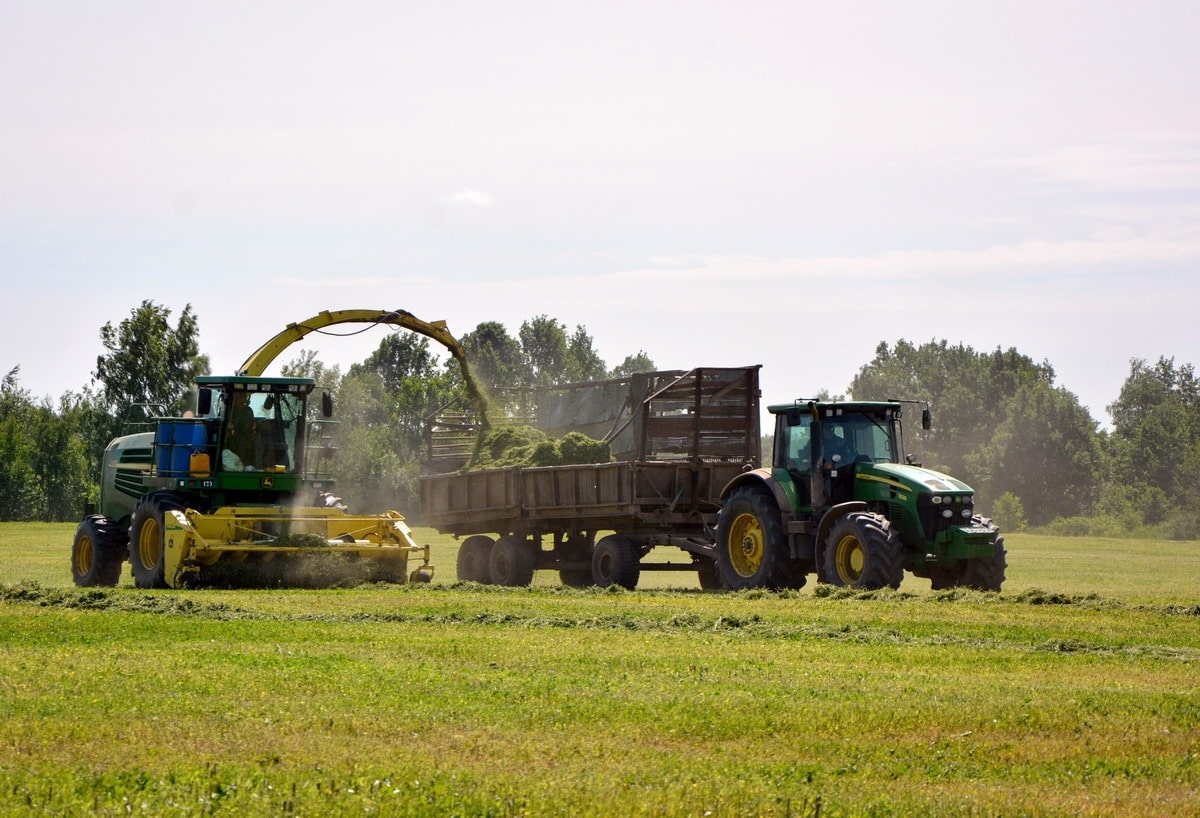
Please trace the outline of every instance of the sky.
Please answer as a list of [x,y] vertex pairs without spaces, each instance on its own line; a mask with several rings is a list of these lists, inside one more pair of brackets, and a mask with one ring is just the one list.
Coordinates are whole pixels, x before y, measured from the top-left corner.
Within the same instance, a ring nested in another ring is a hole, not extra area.
[[[52,399],[90,383],[104,323],[117,324],[146,299],[179,313],[190,303],[215,374],[229,372],[282,327],[330,308],[404,309],[462,336],[484,321],[500,321],[515,336],[522,322],[543,315],[586,329],[610,367],[642,350],[662,369],[760,364],[764,403],[844,391],[881,342],[945,340],[984,352],[1012,348],[1053,370],[1102,426],[1134,359],[1200,361],[1200,48],[1200,4],[1189,2],[746,2],[455,2],[0,1],[0,376],[19,366],[20,387]],[[280,359],[314,348],[322,361],[344,367],[369,355],[385,329],[350,338],[310,337]]]

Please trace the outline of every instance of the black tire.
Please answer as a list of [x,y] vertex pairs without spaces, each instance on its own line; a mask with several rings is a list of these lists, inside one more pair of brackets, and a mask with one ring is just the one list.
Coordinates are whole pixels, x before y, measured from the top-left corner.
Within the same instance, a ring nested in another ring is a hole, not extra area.
[[110,519],[102,515],[92,515],[82,520],[77,529],[72,546],[72,574],[75,585],[82,587],[102,586],[111,587],[118,583],[127,548],[126,534]]
[[464,540],[458,551],[456,566],[456,573],[458,581],[466,581],[487,584],[491,583],[490,564],[490,558],[494,543],[492,539],[483,535],[473,535]]
[[559,569],[559,575],[561,584],[567,587],[576,588],[582,588],[591,587],[594,583],[593,573],[591,569],[571,568],[573,569]]
[[967,560],[954,567],[943,568],[931,574],[931,587],[934,591],[958,587],[990,592],[999,592],[1006,578],[1006,553],[1004,537],[989,518],[974,516],[971,521],[972,526],[985,526],[993,530],[993,554],[989,557],[983,557]]
[[591,587],[594,583],[591,562],[594,553],[593,534],[584,532],[568,537],[555,549],[556,557],[560,562],[583,563],[586,567],[559,568],[560,583],[566,587],[579,588]]
[[536,567],[536,556],[529,541],[514,537],[503,537],[492,547],[489,562],[489,571],[491,582],[496,585],[513,587],[526,586],[531,583]]
[[735,490],[726,501],[719,515],[716,542],[716,559],[718,571],[724,586],[733,590],[739,590],[764,587],[774,589],[791,587],[795,582],[779,509],[773,497],[764,489],[754,486],[744,486]]
[[704,558],[698,559],[698,567],[697,571],[700,587],[704,590],[724,590],[726,587],[721,577],[719,569],[715,560]]
[[165,546],[163,517],[169,511],[182,511],[185,507],[177,496],[167,493],[152,493],[142,498],[131,518],[128,549],[136,588],[167,588],[165,576]]
[[602,538],[595,546],[592,557],[592,579],[597,586],[606,587],[617,585],[630,590],[635,589],[640,578],[640,557],[639,550],[635,543],[627,537],[619,534],[612,534]]
[[828,582],[834,585],[868,589],[876,589],[885,587],[898,588],[903,578],[902,545],[889,520],[881,515],[865,512],[851,512],[838,519],[832,526],[824,548],[825,575]]

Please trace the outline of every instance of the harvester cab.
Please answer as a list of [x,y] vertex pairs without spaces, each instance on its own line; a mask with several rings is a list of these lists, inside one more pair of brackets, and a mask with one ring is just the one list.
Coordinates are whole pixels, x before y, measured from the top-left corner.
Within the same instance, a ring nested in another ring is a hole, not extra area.
[[[816,572],[821,582],[867,588],[899,587],[905,570],[931,579],[934,589],[961,586],[1000,591],[1006,565],[1003,538],[991,521],[976,514],[972,487],[953,477],[918,465],[914,456],[904,456],[903,419],[906,401],[851,402],[808,400],[768,407],[776,419],[772,467],[748,471],[726,486],[715,547],[722,578],[728,587],[802,587],[809,572]],[[922,428],[932,427],[927,405],[921,411]]]
[[[308,401],[315,388],[314,380],[301,378],[223,377],[198,377],[198,396],[196,417],[159,419],[154,445],[155,483],[156,488],[201,493],[212,504],[283,502],[309,487],[319,492],[330,485],[310,464],[308,437]],[[331,419],[332,407],[324,392],[322,419]]]

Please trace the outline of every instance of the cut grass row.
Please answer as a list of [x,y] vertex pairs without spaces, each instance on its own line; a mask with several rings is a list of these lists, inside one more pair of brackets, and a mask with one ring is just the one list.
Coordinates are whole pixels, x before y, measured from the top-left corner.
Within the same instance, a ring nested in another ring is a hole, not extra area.
[[[1006,537],[1009,554],[1005,592],[1036,590],[1077,595],[1091,594],[1134,601],[1191,603],[1200,598],[1200,542],[1154,540],[1060,537],[1011,533]],[[48,586],[71,586],[69,551],[75,525],[63,523],[0,523],[0,583],[32,580]],[[458,540],[423,527],[413,531],[418,542],[430,545],[436,572],[434,583],[454,583]],[[699,588],[694,573],[644,571],[638,588]],[[650,553],[649,561],[688,562],[688,557],[675,549],[663,548]],[[906,574],[901,590],[917,592],[929,589],[929,582]],[[533,584],[545,587],[559,584],[556,572],[538,571]],[[133,585],[127,564],[121,583]],[[813,592],[811,584],[805,593]]]
[[[88,814],[684,815],[1155,815],[1200,813],[1200,613],[1192,584],[1142,586],[1140,578],[1103,595],[1052,573],[1025,581],[1022,542],[1011,540],[1013,589],[998,595],[907,590],[866,594],[828,592],[714,594],[667,588],[626,592],[493,588],[451,583],[452,568],[431,586],[378,586],[322,591],[161,591],[72,589],[63,564],[72,527],[59,526],[42,576],[30,533],[0,525],[0,569],[22,574],[0,584],[0,812]],[[1132,547],[1186,569],[1187,558],[1162,553],[1158,543],[1098,543],[1088,558],[1122,562]],[[14,551],[13,532],[27,543]]]

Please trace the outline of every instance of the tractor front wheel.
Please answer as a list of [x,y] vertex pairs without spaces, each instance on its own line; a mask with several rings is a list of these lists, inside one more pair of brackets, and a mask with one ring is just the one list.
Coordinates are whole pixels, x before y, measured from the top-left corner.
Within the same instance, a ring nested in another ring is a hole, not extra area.
[[72,574],[74,583],[80,587],[103,586],[115,586],[119,580],[126,551],[126,536],[113,521],[102,515],[91,515],[83,520],[77,528],[72,549]]
[[851,512],[834,522],[826,541],[825,554],[825,577],[829,584],[868,589],[887,587],[898,588],[903,578],[901,543],[889,520],[881,515],[864,512]]
[[165,567],[164,515],[170,511],[183,511],[184,505],[174,494],[156,493],[144,496],[132,515],[129,537],[129,554],[136,587],[141,588],[166,588]]
[[971,522],[972,526],[992,528],[993,533],[993,554],[989,557],[979,557],[964,561],[960,565],[950,568],[943,568],[931,575],[931,589],[936,590],[960,587],[983,591],[999,592],[1006,578],[1006,569],[1007,565],[1004,538],[999,532],[998,528],[988,517],[974,516]]

